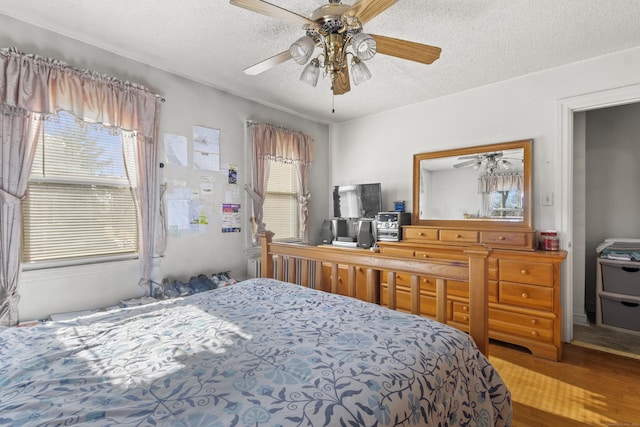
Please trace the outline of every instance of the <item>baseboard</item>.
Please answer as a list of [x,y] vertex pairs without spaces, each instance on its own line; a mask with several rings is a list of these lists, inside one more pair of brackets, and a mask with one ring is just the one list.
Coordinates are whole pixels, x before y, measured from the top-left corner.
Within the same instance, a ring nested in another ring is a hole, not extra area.
[[576,323],[580,324],[587,325],[590,323],[586,314],[578,314],[574,313],[573,316],[573,322]]

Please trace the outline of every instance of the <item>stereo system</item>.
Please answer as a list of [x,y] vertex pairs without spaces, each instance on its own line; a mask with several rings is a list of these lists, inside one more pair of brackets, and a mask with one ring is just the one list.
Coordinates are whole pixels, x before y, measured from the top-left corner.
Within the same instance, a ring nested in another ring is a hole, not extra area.
[[379,212],[376,217],[377,241],[398,241],[402,240],[402,226],[411,224],[411,213],[405,212]]
[[370,218],[335,218],[328,220],[324,220],[321,229],[321,242],[324,244],[353,247],[370,248],[374,246],[376,241],[398,241],[402,240],[402,226],[411,224],[411,214],[403,212],[379,212],[376,216],[375,220]]

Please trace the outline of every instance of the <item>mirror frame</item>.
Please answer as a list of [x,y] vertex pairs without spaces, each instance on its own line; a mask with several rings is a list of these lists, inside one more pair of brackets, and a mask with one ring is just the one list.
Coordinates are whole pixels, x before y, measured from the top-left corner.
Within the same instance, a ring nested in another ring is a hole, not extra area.
[[[414,154],[413,159],[413,191],[412,224],[430,226],[451,226],[469,228],[532,228],[532,139],[515,141],[447,150]],[[420,165],[422,160],[469,155],[497,151],[518,149],[523,148],[523,170],[524,186],[523,209],[523,219],[518,221],[496,218],[464,219],[459,220],[435,219],[420,219],[419,215],[420,205]]]

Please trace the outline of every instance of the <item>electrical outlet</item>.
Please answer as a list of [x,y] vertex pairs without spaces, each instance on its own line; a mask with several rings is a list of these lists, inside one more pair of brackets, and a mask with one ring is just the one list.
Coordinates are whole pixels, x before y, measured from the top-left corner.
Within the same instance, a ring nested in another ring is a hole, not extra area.
[[542,203],[543,206],[552,206],[553,204],[553,193],[549,192],[543,194],[543,198]]

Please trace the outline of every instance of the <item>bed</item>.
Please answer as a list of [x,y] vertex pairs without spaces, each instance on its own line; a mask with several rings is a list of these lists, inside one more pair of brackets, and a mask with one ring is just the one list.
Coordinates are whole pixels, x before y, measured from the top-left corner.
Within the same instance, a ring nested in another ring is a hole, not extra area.
[[509,391],[492,366],[466,333],[426,318],[391,310],[373,304],[272,279],[259,278],[195,295],[24,328],[0,328],[0,425],[74,425],[79,424],[141,426],[383,426],[392,425],[507,426],[511,424],[511,401]]

